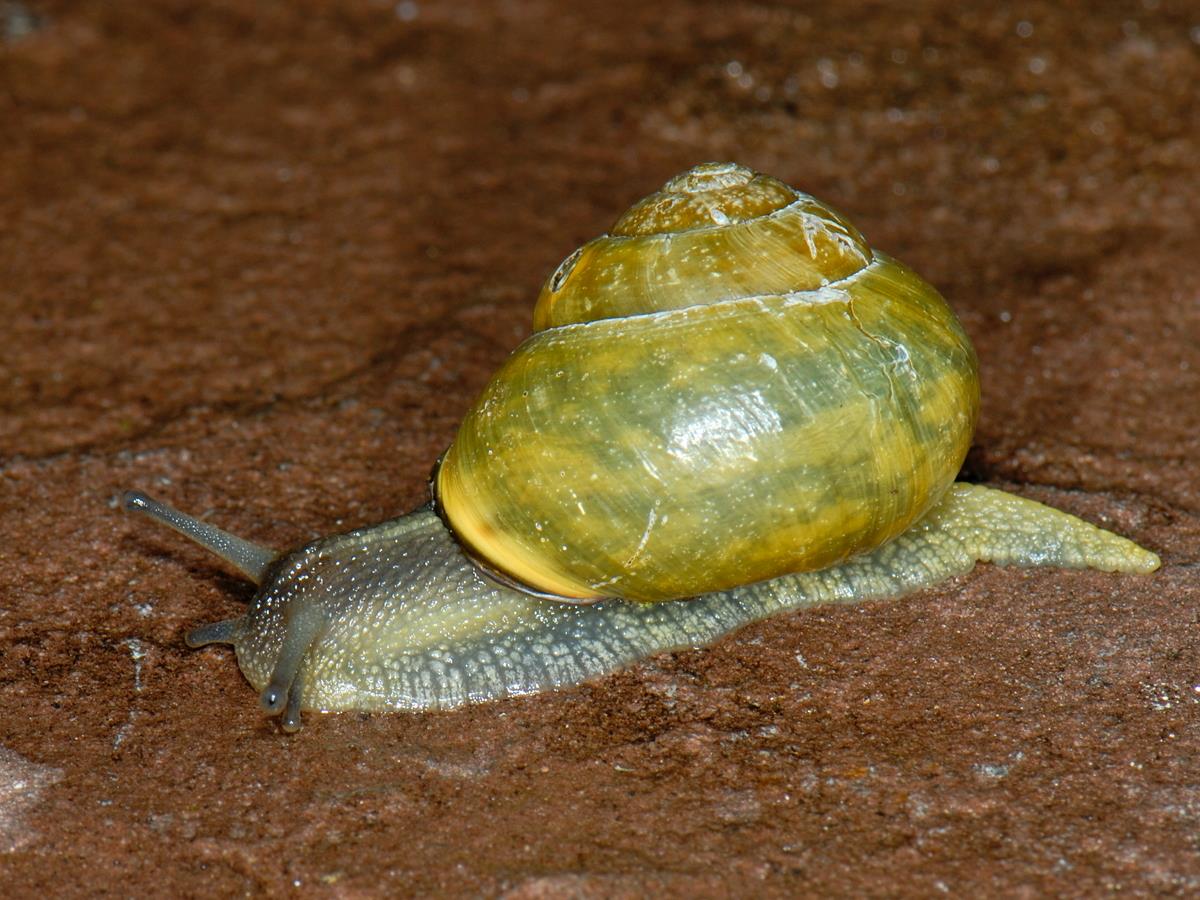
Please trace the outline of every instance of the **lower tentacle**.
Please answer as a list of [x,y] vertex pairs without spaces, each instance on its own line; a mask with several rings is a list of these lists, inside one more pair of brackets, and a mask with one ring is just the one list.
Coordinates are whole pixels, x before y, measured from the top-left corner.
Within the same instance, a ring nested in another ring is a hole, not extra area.
[[297,597],[286,609],[284,617],[284,636],[268,683],[260,695],[260,703],[264,711],[273,715],[283,712],[283,726],[288,732],[300,729],[299,713],[304,697],[305,681],[304,674],[313,647],[327,624],[327,618],[321,604],[305,597]]
[[236,644],[244,620],[240,618],[228,619],[198,627],[188,632],[185,637],[185,642],[187,646],[194,649],[210,644],[219,643]]
[[294,733],[302,727],[301,716],[301,706],[303,701],[304,679],[302,675],[298,675],[289,687],[286,707],[281,718],[281,727],[285,732]]

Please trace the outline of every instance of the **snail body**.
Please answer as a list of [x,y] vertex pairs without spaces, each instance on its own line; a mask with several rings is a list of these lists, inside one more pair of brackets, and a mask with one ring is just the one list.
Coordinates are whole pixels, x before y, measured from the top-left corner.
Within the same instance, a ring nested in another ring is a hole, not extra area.
[[434,472],[432,504],[403,517],[277,555],[133,492],[124,501],[215,549],[262,586],[245,616],[196,629],[188,644],[233,643],[243,672],[289,731],[299,727],[301,710],[440,708],[576,683],[659,651],[705,644],[726,632],[784,609],[903,594],[970,570],[977,560],[1149,573],[1159,564],[1154,554],[1065,513],[988,488],[953,483],[971,439],[980,404],[976,357],[960,325],[937,292],[903,265],[869,247],[857,230],[833,210],[777,181],[731,164],[709,164],[680,175],[625,214],[611,231],[570,255],[546,283],[534,312],[535,334],[519,347],[486,387]]

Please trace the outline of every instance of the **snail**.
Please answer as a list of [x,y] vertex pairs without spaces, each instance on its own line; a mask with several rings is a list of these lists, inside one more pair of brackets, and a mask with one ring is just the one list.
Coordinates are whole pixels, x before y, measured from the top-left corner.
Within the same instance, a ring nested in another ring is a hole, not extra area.
[[979,561],[1021,566],[1089,567],[1112,572],[1150,573],[1160,565],[1156,554],[1059,510],[988,487],[954,482],[973,435],[980,399],[976,353],[939,293],[901,263],[870,247],[850,221],[813,197],[733,163],[709,163],[683,173],[632,207],[604,234],[571,253],[548,279],[534,307],[534,330],[488,383],[433,472],[430,502],[406,516],[277,553],[132,491],[122,504],[172,527],[218,554],[260,586],[245,615],[191,630],[186,644],[232,643],[242,672],[287,732],[301,727],[301,709],[333,711],[442,708],[575,684],[659,652],[703,645],[753,620],[808,605],[898,596],[967,572]]

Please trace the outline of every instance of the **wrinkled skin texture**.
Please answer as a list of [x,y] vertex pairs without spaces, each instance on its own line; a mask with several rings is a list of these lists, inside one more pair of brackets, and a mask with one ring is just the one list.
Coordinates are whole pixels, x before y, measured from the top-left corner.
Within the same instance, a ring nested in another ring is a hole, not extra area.
[[790,609],[901,596],[971,570],[977,561],[1019,566],[1058,566],[1147,575],[1159,567],[1158,557],[1133,543],[1045,505],[980,486],[955,485],[921,522],[884,547],[829,568],[675,602],[635,603],[614,599],[588,605],[551,602],[489,581],[471,565],[438,517],[425,509],[392,522],[319,541],[285,558],[229,635],[246,678],[261,691],[279,674],[282,649],[296,632],[306,649],[280,687],[294,691],[299,708],[331,710],[445,708],[572,685],[656,653],[704,645],[740,626]]

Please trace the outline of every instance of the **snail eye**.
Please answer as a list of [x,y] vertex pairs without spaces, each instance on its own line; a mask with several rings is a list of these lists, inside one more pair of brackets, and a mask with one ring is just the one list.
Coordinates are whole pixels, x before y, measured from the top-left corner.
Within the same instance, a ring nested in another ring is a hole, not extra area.
[[551,292],[557,292],[562,286],[571,273],[582,254],[582,247],[577,249],[562,261],[551,277],[549,284],[549,288]]

